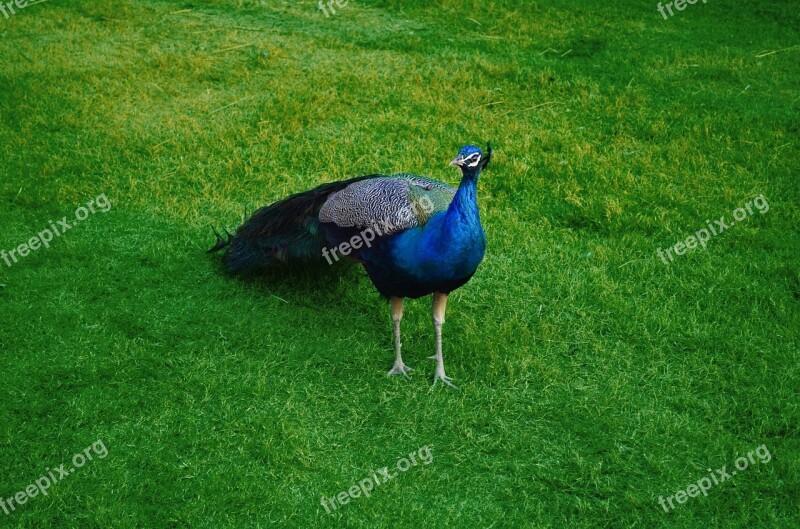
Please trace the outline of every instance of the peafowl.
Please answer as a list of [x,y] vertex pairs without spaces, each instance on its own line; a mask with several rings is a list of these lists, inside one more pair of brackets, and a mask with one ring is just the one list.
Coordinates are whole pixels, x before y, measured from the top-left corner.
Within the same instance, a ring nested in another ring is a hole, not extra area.
[[491,144],[485,153],[473,145],[462,147],[450,164],[460,168],[462,176],[458,190],[430,178],[403,173],[389,176],[374,174],[322,185],[311,190],[296,194],[256,211],[234,234],[225,239],[216,232],[218,242],[209,252],[224,250],[223,263],[229,274],[245,274],[281,266],[332,264],[340,259],[354,260],[362,264],[376,289],[389,300],[394,327],[395,363],[387,375],[402,375],[409,379],[412,369],[403,362],[401,354],[400,323],[403,313],[403,299],[433,294],[432,314],[435,333],[435,355],[430,357],[436,361],[434,381],[455,387],[445,372],[442,354],[442,331],[448,294],[466,283],[476,271],[485,254],[485,236],[481,225],[477,201],[477,182],[479,175],[491,160]]

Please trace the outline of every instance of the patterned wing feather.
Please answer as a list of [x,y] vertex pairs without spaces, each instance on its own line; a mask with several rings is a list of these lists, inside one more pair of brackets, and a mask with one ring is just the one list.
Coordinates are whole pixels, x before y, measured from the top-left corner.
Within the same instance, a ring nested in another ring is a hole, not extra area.
[[379,228],[383,235],[390,235],[418,226],[424,225],[436,212],[446,210],[455,193],[455,189],[439,181],[409,174],[397,174],[390,176],[372,178],[352,183],[345,188],[331,195],[320,210],[319,217],[320,222],[333,224],[341,228]]

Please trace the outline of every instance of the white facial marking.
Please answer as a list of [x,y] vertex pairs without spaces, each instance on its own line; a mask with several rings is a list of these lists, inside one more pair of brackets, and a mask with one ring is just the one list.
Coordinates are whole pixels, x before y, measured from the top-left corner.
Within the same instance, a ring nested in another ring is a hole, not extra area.
[[473,154],[466,158],[465,161],[472,159],[474,156],[477,159],[473,162],[468,164],[468,167],[473,167],[477,166],[480,162],[481,161],[481,157],[480,153],[473,153]]

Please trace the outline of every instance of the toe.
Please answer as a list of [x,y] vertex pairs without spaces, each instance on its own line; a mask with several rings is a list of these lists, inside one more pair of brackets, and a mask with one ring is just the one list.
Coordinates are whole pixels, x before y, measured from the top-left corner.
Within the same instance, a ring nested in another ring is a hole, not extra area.
[[403,375],[405,378],[410,380],[411,378],[408,373],[414,370],[413,369],[403,364],[399,365],[395,365],[392,369],[388,371],[387,376],[398,375]]
[[434,381],[433,385],[435,386],[438,381],[439,381],[453,389],[460,389],[452,383],[452,379],[451,378],[444,375],[437,375],[434,377]]

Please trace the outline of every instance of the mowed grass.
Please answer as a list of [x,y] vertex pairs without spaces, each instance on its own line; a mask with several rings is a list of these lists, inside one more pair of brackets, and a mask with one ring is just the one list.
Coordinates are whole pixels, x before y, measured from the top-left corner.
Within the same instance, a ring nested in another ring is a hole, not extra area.
[[[800,190],[800,14],[786,1],[696,3],[664,21],[653,2],[352,0],[327,19],[314,2],[52,0],[0,18],[0,249],[10,251],[101,193],[111,201],[111,211],[96,213],[11,267],[0,261],[0,462],[0,497],[9,498],[99,439],[109,451],[7,515],[0,510],[0,527],[48,528],[487,527],[796,527],[800,522],[800,372]],[[214,242],[208,224],[234,229],[245,213],[297,191],[362,173],[409,171],[457,184],[458,174],[445,165],[462,144],[493,142],[496,157],[480,181],[479,201],[488,243],[487,257],[472,281],[451,296],[444,333],[445,367],[461,390],[430,386],[434,343],[429,299],[407,302],[403,328],[404,358],[415,370],[413,382],[384,376],[394,359],[388,306],[355,266],[244,282],[224,276],[217,257],[203,253]],[[320,502],[429,445],[434,462],[416,467],[328,514]],[[772,456],[666,513],[657,502],[762,445]],[[769,205],[666,266],[656,254],[761,195]]]

